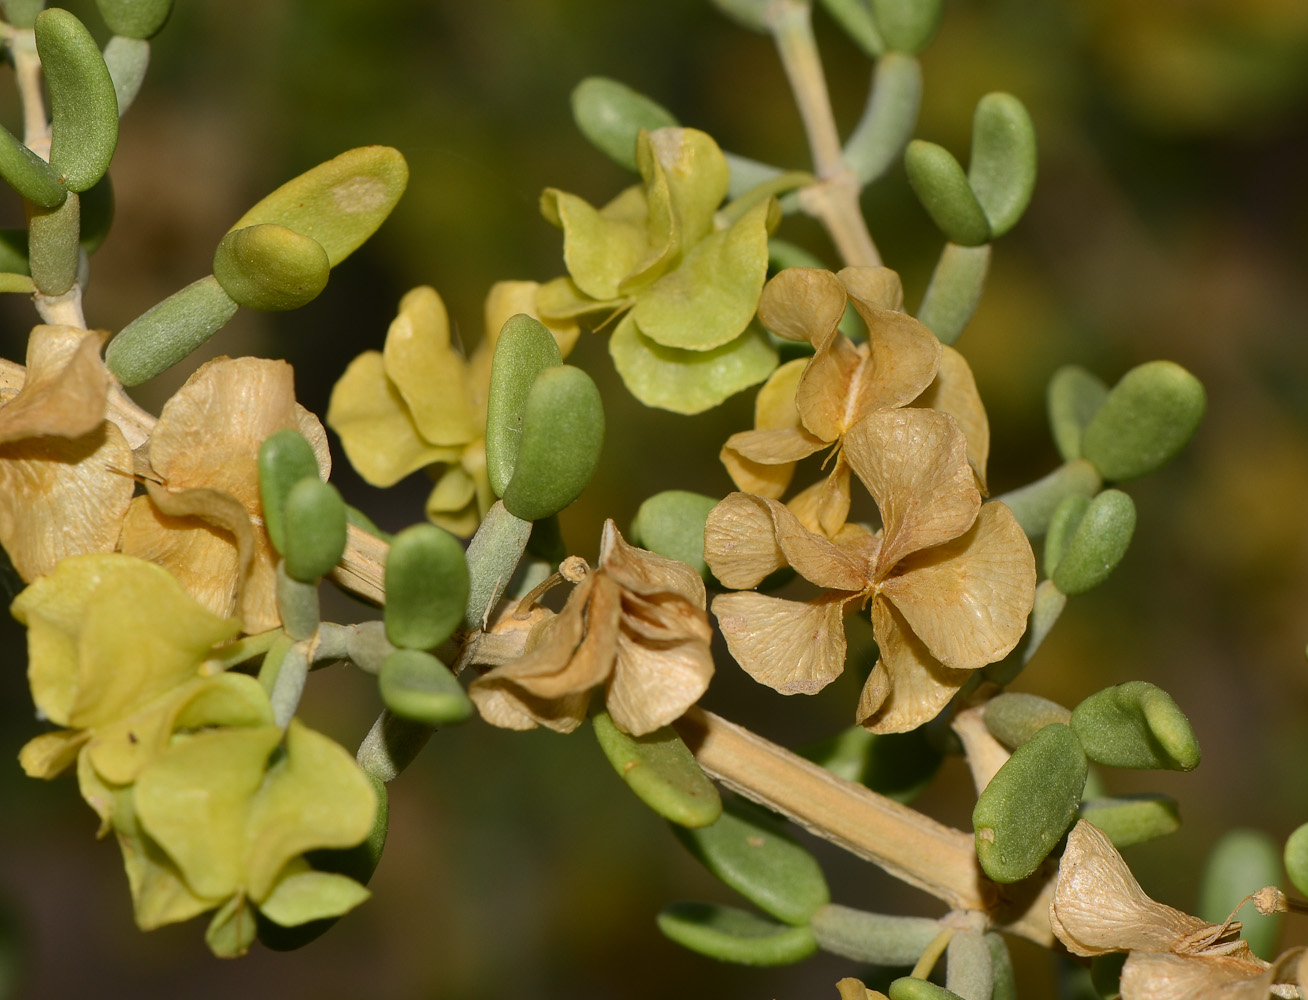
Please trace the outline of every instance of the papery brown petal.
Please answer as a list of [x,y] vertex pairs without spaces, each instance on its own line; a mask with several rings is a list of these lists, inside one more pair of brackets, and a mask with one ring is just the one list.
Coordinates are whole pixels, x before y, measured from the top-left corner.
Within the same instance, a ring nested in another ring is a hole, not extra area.
[[872,732],[881,734],[909,731],[936,716],[971,675],[970,671],[952,670],[936,660],[887,601],[879,597],[873,600],[871,615],[880,656],[864,688],[856,714],[856,722]]
[[749,592],[721,594],[713,601],[713,610],[732,656],[756,680],[784,694],[815,693],[839,676],[845,667],[846,644],[843,622],[844,605],[858,595],[847,593],[828,593],[811,602],[796,602]]
[[728,443],[720,450],[719,457],[734,485],[741,491],[778,500],[785,492],[793,477],[795,463],[773,464],[761,464],[748,459],[733,450],[729,439]]
[[701,610],[706,607],[706,594],[703,580],[699,573],[684,562],[630,545],[621,535],[612,519],[607,519],[603,529],[598,567],[625,589],[644,595],[668,593],[676,595]]
[[868,307],[881,310],[903,311],[903,291],[900,276],[888,267],[860,267],[846,267],[837,272],[837,278],[842,283],[851,299]]
[[113,551],[134,489],[131,452],[121,431],[113,424],[102,420],[96,430],[79,438],[40,437],[0,445],[0,541],[25,583],[52,571],[58,561],[71,555]]
[[797,387],[809,360],[805,357],[799,357],[780,365],[767,379],[755,397],[754,426],[756,430],[770,430],[801,427],[800,418],[795,402]]
[[315,455],[319,469],[319,476],[325,481],[329,479],[332,467],[330,451],[326,431],[318,417],[298,403],[294,406],[295,418],[295,427],[308,441]]
[[760,498],[759,502],[765,505],[771,517],[775,536],[790,566],[805,579],[825,589],[860,591],[866,589],[871,583],[870,566],[858,560],[823,536],[809,531],[789,509],[778,501]]
[[827,538],[834,538],[845,525],[851,503],[850,484],[850,470],[842,455],[838,454],[834,467],[826,477],[797,494],[786,505],[806,529]]
[[880,592],[890,600],[936,659],[955,669],[973,669],[1000,659],[1012,650],[1024,633],[1034,601],[1036,570],[1030,543],[1008,507],[998,502],[984,504],[972,527],[958,538],[904,557],[884,581]]
[[621,613],[621,587],[606,574],[595,573],[585,581],[591,583],[589,596],[583,608],[584,635],[562,670],[534,676],[515,671],[515,683],[540,698],[553,699],[588,690],[606,681],[612,673],[616,656],[619,620]]
[[846,302],[845,290],[835,275],[825,269],[793,267],[782,270],[765,285],[759,301],[758,316],[763,325],[778,336],[792,341],[807,341],[816,345],[830,340],[843,314]]
[[766,465],[777,465],[796,462],[825,448],[827,443],[798,427],[773,430],[755,430],[736,433],[731,436],[724,447],[753,462]]
[[1139,951],[1132,951],[1123,967],[1120,982],[1122,1000],[1266,1000],[1274,978],[1272,967],[1255,958],[1240,959],[1221,955],[1189,956]]
[[517,616],[518,604],[515,600],[501,603],[493,626],[486,630],[476,629],[464,641],[459,657],[452,669],[456,676],[470,665],[498,667],[519,659],[526,654],[529,635],[537,626],[554,618],[556,613],[538,605],[534,606],[522,619]]
[[1056,935],[1074,954],[1087,957],[1122,951],[1169,952],[1189,935],[1216,926],[1151,899],[1139,885],[1120,854],[1101,830],[1081,819],[1068,836],[1049,910]]
[[919,397],[937,376],[942,350],[939,340],[929,329],[915,319],[901,312],[879,311],[872,315],[861,309],[869,327],[867,372],[859,381],[857,394],[851,404],[849,424],[875,409],[903,406]]
[[769,510],[760,498],[744,493],[731,493],[716,505],[707,517],[704,538],[704,558],[719,581],[728,588],[753,588],[772,573],[787,565],[785,555],[776,539]]
[[862,415],[857,407],[863,379],[868,375],[867,356],[842,335],[837,335],[811,359],[796,389],[796,405],[804,427],[817,438],[826,442],[836,442]]
[[953,418],[936,411],[912,408],[873,412],[853,428],[845,438],[844,453],[853,470],[875,498],[884,526],[884,538],[876,569],[878,579],[906,555],[958,537],[970,528],[982,505],[966,455],[966,441]]
[[495,680],[483,685],[478,680],[469,688],[468,694],[485,722],[498,727],[520,731],[533,729],[541,725],[554,731],[566,734],[576,730],[585,718],[590,698],[590,690],[557,699],[541,699],[511,684]]
[[916,405],[930,408],[952,415],[967,439],[967,456],[976,476],[981,494],[987,497],[986,472],[990,442],[988,418],[968,362],[957,350],[947,345],[942,347],[939,366],[935,380],[916,401]]
[[606,704],[615,725],[634,736],[645,735],[677,719],[702,696],[709,684],[714,668],[707,637],[677,643],[651,646],[624,628],[619,631],[616,663],[608,685]]
[[670,593],[655,594],[647,597],[624,589],[621,602],[622,607],[621,628],[626,633],[649,646],[665,646],[689,641],[708,643],[712,635],[706,612],[681,596]]
[[19,394],[0,408],[0,444],[37,436],[76,438],[92,433],[104,419],[111,378],[100,356],[100,351],[107,337],[107,331],[89,331],[69,326],[37,325],[31,332],[28,343],[26,374]]

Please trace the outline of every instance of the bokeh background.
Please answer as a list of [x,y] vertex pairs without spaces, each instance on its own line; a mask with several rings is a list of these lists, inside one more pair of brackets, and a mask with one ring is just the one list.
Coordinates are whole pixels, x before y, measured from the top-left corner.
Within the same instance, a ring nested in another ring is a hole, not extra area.
[[[1146,359],[1176,359],[1208,386],[1209,415],[1180,461],[1131,487],[1140,525],[1127,560],[1102,590],[1076,599],[1016,687],[1071,703],[1109,684],[1144,677],[1168,689],[1191,717],[1205,751],[1194,774],[1109,775],[1112,791],[1162,790],[1179,798],[1185,826],[1172,838],[1127,852],[1148,890],[1170,903],[1191,907],[1202,857],[1225,829],[1253,826],[1280,840],[1308,816],[1308,281],[1308,6],[1300,0],[947,0],[943,28],[923,56],[926,88],[919,134],[966,155],[972,107],[986,91],[1010,90],[1029,106],[1041,136],[1040,182],[1026,219],[997,245],[987,297],[959,345],[972,363],[994,427],[991,485],[999,493],[1046,473],[1057,461],[1044,418],[1044,384],[1061,363],[1082,363],[1110,382]],[[538,216],[537,195],[552,184],[601,203],[631,180],[586,144],[570,122],[568,92],[586,74],[611,75],[652,96],[733,151],[793,168],[808,166],[800,124],[769,41],[726,22],[706,1],[484,0],[478,4],[418,0],[183,0],[154,46],[150,77],[124,122],[112,175],[119,210],[114,230],[91,264],[89,323],[116,330],[167,294],[206,273],[215,242],[248,205],[297,172],[356,144],[390,143],[407,155],[413,177],[396,214],[308,307],[287,315],[239,314],[208,352],[286,357],[295,365],[300,399],[319,415],[349,357],[380,345],[399,297],[416,283],[437,286],[466,345],[481,337],[481,300],[493,280],[561,274],[560,236]],[[40,784],[0,765],[0,966],[18,966],[14,996],[354,998],[809,998],[834,996],[833,982],[860,969],[830,956],[772,972],[722,966],[678,950],[655,931],[653,915],[674,898],[731,899],[620,784],[585,728],[570,737],[499,732],[476,722],[440,734],[392,789],[392,836],[366,905],[305,951],[220,963],[205,951],[202,921],[142,935],[135,930],[119,858],[68,780]],[[571,551],[593,558],[604,516],[626,525],[642,498],[667,487],[723,494],[731,487],[715,456],[723,439],[750,424],[751,392],[700,420],[641,410],[614,379],[602,337],[587,337],[574,356],[601,382],[610,428],[599,479],[562,521]],[[752,683],[725,657],[707,702],[780,742],[796,745],[848,724],[859,685],[853,671],[818,697],[785,699]],[[942,242],[896,169],[865,198],[872,232],[916,304]],[[347,745],[357,744],[380,706],[371,680],[342,668],[315,674],[302,714]],[[839,903],[934,916],[938,904],[819,844]],[[816,22],[838,118],[846,131],[858,117],[870,75],[867,62],[820,11]],[[5,622],[0,755],[10,760],[39,728],[25,687],[22,631]],[[356,479],[334,443],[338,484],[390,530],[418,519],[427,486],[421,474],[383,494]],[[952,761],[921,807],[965,827],[973,799],[961,763]],[[0,350],[21,359],[31,305],[12,296],[1,305]],[[1027,996],[1050,995],[1053,972],[1046,954],[1015,945]],[[779,233],[836,262],[817,227],[792,217]],[[190,361],[139,394],[155,410],[193,367]],[[19,125],[8,73],[0,120]],[[329,607],[340,621],[368,613],[344,598]],[[1294,918],[1285,940],[1308,943],[1308,918]],[[99,34],[104,30],[90,3],[68,3]],[[0,209],[16,225],[22,208],[12,195]]]

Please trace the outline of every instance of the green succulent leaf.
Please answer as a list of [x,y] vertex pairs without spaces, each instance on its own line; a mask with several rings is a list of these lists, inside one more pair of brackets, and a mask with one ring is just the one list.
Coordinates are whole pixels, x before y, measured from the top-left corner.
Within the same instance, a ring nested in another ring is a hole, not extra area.
[[806,925],[818,909],[830,901],[829,889],[821,870],[813,856],[779,828],[763,810],[738,798],[725,803],[723,814],[712,824],[698,829],[674,828],[674,832],[691,853],[718,878],[771,916],[796,926]]
[[641,504],[632,523],[629,536],[632,543],[650,551],[684,562],[696,569],[707,583],[714,578],[705,561],[703,548],[704,528],[708,514],[719,501],[706,495],[682,490],[667,490],[650,497]]
[[1300,893],[1308,895],[1308,822],[1294,830],[1287,839],[1284,850],[1284,863],[1291,882]]
[[56,208],[63,203],[68,191],[61,179],[61,173],[27,147],[5,128],[0,125],[0,175],[22,197],[40,207],[48,209]]
[[1033,192],[1036,178],[1037,158],[1035,130],[1029,114],[1019,99],[1009,94],[995,92],[981,97],[974,114],[968,180],[989,221],[992,237],[1001,236],[1013,227],[1025,211]]
[[1096,376],[1077,365],[1067,365],[1058,369],[1051,378],[1047,390],[1048,415],[1055,444],[1064,460],[1070,463],[1082,457],[1082,441],[1085,430],[1108,396],[1108,387]]
[[1201,761],[1199,744],[1187,718],[1169,695],[1161,689],[1144,681],[1133,681],[1105,689],[1085,699],[1073,711],[1070,724],[1080,738],[1088,757],[1097,763],[1119,768],[1191,770]]
[[76,280],[80,247],[80,199],[71,191],[59,207],[52,209],[34,207],[29,217],[29,263],[32,279],[38,289],[45,294],[53,296],[67,292]]
[[1079,809],[1079,816],[1095,825],[1107,835],[1116,847],[1120,848],[1155,839],[1173,833],[1180,828],[1180,819],[1176,800],[1164,795],[1149,793],[1114,797],[1104,797],[1082,800]]
[[463,619],[470,592],[469,570],[463,547],[455,536],[433,524],[416,524],[396,534],[389,547],[384,574],[387,599],[384,618],[387,638],[400,649],[426,650],[434,648],[446,640]]
[[754,966],[775,966],[793,964],[809,957],[818,950],[811,929],[781,924],[747,911],[708,903],[680,902],[666,907],[657,917],[658,928],[666,937],[692,951],[719,960]]
[[1031,739],[1016,749],[979,796],[973,815],[976,848],[981,867],[990,878],[999,883],[1013,883],[1032,875],[1074,821],[1088,772],[1087,756],[1073,730],[1067,725],[1055,722],[1040,729]]
[[890,1000],[964,1000],[964,998],[946,988],[932,983],[925,979],[910,977],[902,977],[891,982],[887,994]]
[[[869,184],[882,176],[898,161],[916,126],[921,101],[922,85],[921,67],[914,57],[900,53],[887,53],[878,60],[867,102],[860,120],[841,151],[846,163],[864,185]],[[839,0],[842,5],[864,7],[864,0]]]
[[917,318],[925,325],[945,344],[954,344],[974,314],[983,291],[991,255],[989,243],[975,247],[965,247],[949,241],[943,249],[917,314]]
[[36,45],[46,79],[51,115],[50,164],[62,173],[67,189],[74,192],[86,191],[105,174],[116,148],[119,114],[114,85],[98,45],[84,25],[71,13],[60,8],[50,8],[36,16],[34,27]]
[[330,273],[330,264],[325,249],[313,239],[276,224],[260,224],[228,232],[219,243],[213,259],[213,274],[221,286],[240,305],[267,311],[283,311],[301,307],[316,298],[326,286]]
[[1043,568],[1046,575],[1052,577],[1064,553],[1068,547],[1080,523],[1085,516],[1091,502],[1090,498],[1079,494],[1073,494],[1064,498],[1055,509],[1049,523],[1045,538]]
[[601,749],[621,778],[639,798],[655,812],[679,826],[696,828],[711,825],[722,815],[722,802],[717,790],[673,728],[664,727],[644,736],[634,737],[617,729],[607,712],[600,711],[591,718]]
[[986,215],[970,185],[962,167],[950,152],[943,147],[923,140],[912,140],[905,150],[905,164],[910,185],[934,222],[951,242],[967,247],[977,247],[991,241],[991,230]]
[[503,496],[514,474],[524,433],[524,418],[528,397],[539,375],[545,370],[562,364],[562,356],[554,337],[540,321],[524,314],[519,314],[507,320],[500,332],[493,359],[487,407],[486,436],[487,470],[491,486],[497,496]]
[[0,272],[0,293],[7,293],[30,294],[36,291],[36,286],[32,278],[26,274],[16,273],[6,273]]
[[810,925],[818,944],[823,950],[860,962],[892,967],[913,965],[939,933],[941,927],[937,921],[929,918],[878,914],[830,903],[815,911]]
[[134,39],[148,39],[160,31],[171,13],[173,0],[96,0],[97,7],[106,24],[114,34]]
[[984,936],[991,953],[994,982],[991,1000],[1017,1000],[1016,981],[1010,954],[1003,936],[998,933],[991,931]]
[[636,143],[638,134],[642,129],[652,131],[659,128],[676,126],[678,122],[670,112],[649,98],[613,79],[602,77],[588,77],[579,83],[571,95],[572,113],[580,131],[598,149],[620,165],[633,171],[637,170]]
[[449,669],[430,653],[416,649],[398,649],[385,658],[379,678],[379,688],[385,706],[398,716],[434,727],[449,725],[464,721],[474,713],[474,706],[462,687]]
[[1088,498],[1099,492],[1103,482],[1096,468],[1085,460],[1075,460],[1066,463],[1038,481],[996,498],[1011,509],[1027,536],[1033,538],[1046,533],[1057,508],[1068,496],[1079,495]]
[[103,57],[113,83],[119,118],[123,115],[134,101],[144,81],[148,69],[150,57],[150,42],[140,39],[115,35],[104,48]]
[[[1046,566],[1056,586],[1065,594],[1074,595],[1084,593],[1104,582],[1124,556],[1132,538],[1136,521],[1135,505],[1128,494],[1109,488],[1085,504],[1079,517],[1075,517],[1075,510],[1065,523],[1058,518],[1063,506],[1056,512],[1048,540],[1049,545],[1062,544],[1062,552],[1052,567]],[[1081,507],[1082,498],[1073,497],[1063,503]],[[1060,539],[1055,537],[1055,525],[1059,528]]]
[[[1213,847],[1208,856],[1201,881],[1196,915],[1205,921],[1221,924],[1253,893],[1266,886],[1278,886],[1282,879],[1282,854],[1273,838],[1259,830],[1235,829],[1224,834]],[[1284,917],[1280,913],[1260,914],[1252,906],[1241,910],[1242,936],[1255,954],[1267,961],[1275,959]]]
[[492,612],[514,574],[532,534],[532,522],[515,516],[506,509],[500,500],[489,508],[468,548],[466,557],[469,575],[469,592],[464,614],[464,627],[470,630],[485,628]]
[[261,446],[258,463],[260,479],[260,492],[265,528],[274,547],[279,553],[284,553],[285,547],[283,510],[288,496],[293,487],[305,478],[318,478],[320,473],[316,455],[306,438],[295,429],[285,428],[269,436]]
[[981,931],[969,929],[959,929],[949,940],[946,951],[946,987],[963,998],[976,997],[992,997],[995,977],[990,947]]
[[305,583],[311,583],[330,573],[343,556],[347,538],[347,519],[344,501],[335,487],[314,475],[303,479],[294,485],[286,496],[282,512],[283,554],[287,573],[292,579]]
[[1086,427],[1081,446],[1082,456],[1093,464],[1107,481],[1123,481],[1136,478],[1162,467],[1181,451],[1196,431],[1206,409],[1206,394],[1200,381],[1179,365],[1168,361],[1154,361],[1132,368],[1113,388]]
[[34,25],[37,16],[44,8],[45,0],[3,0],[4,19],[10,23],[13,27],[23,29],[31,29]]
[[939,25],[943,5],[941,0],[870,0],[876,25],[888,49],[897,52],[915,54],[923,49],[931,40]]
[[1028,742],[1039,730],[1052,723],[1068,723],[1071,712],[1057,703],[1032,694],[1005,692],[986,702],[983,718],[989,732],[1003,744],[1014,749]]
[[850,39],[870,58],[882,60],[897,55],[893,53],[883,55],[885,44],[873,18],[869,0],[822,0],[822,5]]
[[105,353],[106,366],[126,386],[135,386],[157,376],[182,360],[204,343],[230,320],[239,306],[210,274],[174,293],[125,326],[111,341]]
[[232,231],[267,223],[277,224],[318,242],[326,252],[330,265],[334,267],[347,257],[375,232],[390,213],[403,193],[408,182],[408,166],[403,156],[395,149],[384,146],[366,146],[347,151],[287,182],[252,207],[231,227]]

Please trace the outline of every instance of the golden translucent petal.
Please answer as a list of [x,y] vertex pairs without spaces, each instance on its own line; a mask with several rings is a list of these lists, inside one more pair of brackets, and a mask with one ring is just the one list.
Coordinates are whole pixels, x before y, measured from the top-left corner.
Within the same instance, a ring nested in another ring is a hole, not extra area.
[[773,572],[787,565],[786,557],[776,539],[770,514],[761,499],[746,493],[731,493],[711,510],[706,521],[704,540],[705,561],[719,581],[728,588],[745,589],[754,587]]
[[856,305],[862,304],[865,308],[894,311],[903,311],[903,291],[900,276],[888,267],[843,267],[836,276]]
[[755,399],[754,422],[755,430],[771,430],[792,427],[797,428],[801,426],[798,410],[795,404],[795,395],[809,358],[799,357],[780,365],[769,377],[759,391]]
[[1121,951],[1169,952],[1187,937],[1216,926],[1153,900],[1144,892],[1108,836],[1087,821],[1079,821],[1068,836],[1050,906],[1050,917],[1057,937],[1075,954],[1086,957]]
[[880,656],[864,687],[856,713],[856,722],[874,733],[908,732],[936,716],[971,675],[970,671],[953,670],[936,661],[884,598],[873,600],[871,616]]
[[339,436],[350,463],[364,480],[375,487],[389,487],[416,470],[431,464],[456,460],[461,450],[457,447],[436,447],[421,436],[399,391],[387,377],[381,352],[367,351],[355,358],[333,388],[325,421]]
[[867,375],[866,355],[842,335],[837,335],[815,353],[796,388],[796,405],[804,427],[815,436],[825,442],[834,442],[844,434],[862,414],[858,404],[862,381]]
[[845,525],[851,502],[849,465],[844,461],[843,454],[839,454],[831,471],[826,477],[811,485],[788,502],[787,506],[808,531],[833,539]]
[[1193,956],[1133,951],[1128,957],[1121,974],[1121,996],[1130,1000],[1266,1000],[1275,977],[1272,967],[1251,955],[1244,958],[1220,955]]
[[699,573],[684,562],[630,545],[621,535],[612,519],[607,519],[604,525],[600,549],[599,569],[626,590],[642,595],[672,594],[701,611],[706,607],[706,595],[703,580]]
[[119,529],[134,490],[132,453],[117,426],[102,420],[94,431],[77,438],[37,437],[0,445],[0,541],[25,583],[52,571],[59,561],[72,555],[111,551],[116,547]]
[[784,694],[815,693],[839,676],[845,667],[846,644],[843,622],[844,605],[858,595],[838,592],[824,594],[811,602],[796,602],[749,592],[722,594],[713,600],[713,610],[733,658],[756,680]]
[[901,312],[881,310],[864,316],[869,328],[866,370],[858,384],[847,419],[847,427],[872,410],[903,406],[918,398],[936,378],[943,348],[939,340],[925,325]]
[[1011,651],[1023,634],[1034,602],[1036,575],[1034,556],[1026,536],[1007,506],[997,502],[984,504],[972,527],[957,539],[905,556],[884,581],[880,592],[890,600],[936,658],[954,669],[973,669],[996,661]]
[[468,363],[450,342],[449,320],[445,307],[437,292],[429,286],[420,286],[407,293],[401,301],[399,313],[389,326],[383,351],[384,371],[404,400],[419,434],[433,445],[464,445],[482,432],[476,425],[469,389]]
[[0,409],[0,444],[37,436],[81,437],[95,431],[104,418],[111,378],[99,354],[107,335],[107,331],[89,331],[67,326],[39,325],[32,329],[28,342],[26,371],[21,391]]
[[[525,314],[540,320],[536,304],[541,285],[536,281],[506,280],[496,282],[488,292],[484,305],[484,323],[485,333],[470,358],[470,369],[474,386],[488,386],[491,362],[500,331],[509,318],[518,314]],[[565,360],[575,345],[581,329],[574,320],[543,320],[554,337]],[[480,419],[484,424],[484,408]],[[484,407],[484,397],[479,404]]]
[[952,417],[930,410],[911,408],[875,411],[857,424],[844,439],[844,456],[876,501],[884,526],[884,538],[875,573],[879,579],[904,556],[962,535],[976,519],[981,503],[966,456],[966,442]]
[[56,777],[73,764],[90,735],[88,731],[63,729],[42,734],[34,738],[22,747],[19,756],[20,765],[28,777],[48,779]]
[[721,450],[719,457],[736,486],[742,491],[779,500],[791,480],[796,461],[825,447],[825,443],[798,427],[777,429],[762,429],[740,432],[731,436]]
[[987,497],[986,472],[990,442],[988,419],[971,370],[965,358],[953,347],[943,346],[936,378],[922,395],[917,399],[916,404],[950,414],[957,421],[967,440],[967,457],[977,478],[981,494]]
[[735,486],[743,492],[778,500],[790,485],[795,467],[795,463],[771,464],[761,464],[745,458],[733,449],[730,438],[719,454],[719,458]]
[[781,338],[796,341],[805,341],[815,344],[824,343],[833,335],[845,309],[846,297],[844,288],[834,274],[824,269],[793,267],[782,270],[765,285],[759,301],[758,316],[763,325]]
[[618,634],[616,662],[607,689],[606,705],[617,727],[635,736],[646,735],[678,718],[706,692],[714,669],[707,636],[694,640],[651,646],[624,628]]

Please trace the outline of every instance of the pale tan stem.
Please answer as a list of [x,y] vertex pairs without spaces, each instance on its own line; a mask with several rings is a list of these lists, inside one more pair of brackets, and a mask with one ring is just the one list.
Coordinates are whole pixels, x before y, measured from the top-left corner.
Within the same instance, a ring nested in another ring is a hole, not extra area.
[[341,561],[329,576],[333,582],[344,589],[366,600],[380,605],[385,603],[384,568],[389,547],[386,542],[350,524],[347,528],[347,544]]
[[868,229],[861,209],[857,179],[851,170],[800,190],[798,195],[801,208],[808,214],[818,219],[826,229],[846,266],[882,267],[882,259]]
[[24,144],[43,159],[49,161],[51,132],[43,98],[41,63],[36,47],[34,33],[31,29],[15,30],[9,44],[11,49],[15,68],[15,80],[21,99],[24,126]]
[[958,713],[951,722],[951,728],[958,736],[962,744],[977,793],[980,794],[1011,755],[1010,751],[991,734],[984,721],[984,704],[974,706]]
[[856,783],[849,782],[735,724],[702,709],[692,708],[675,726],[707,773],[738,793],[787,817],[814,833],[875,864],[892,875],[943,900],[952,909],[982,911],[1001,929],[1048,947],[1055,944],[1047,913],[1052,881],[1028,882],[1006,887],[990,882],[979,869],[971,835],[947,826]]

